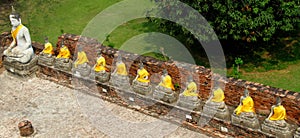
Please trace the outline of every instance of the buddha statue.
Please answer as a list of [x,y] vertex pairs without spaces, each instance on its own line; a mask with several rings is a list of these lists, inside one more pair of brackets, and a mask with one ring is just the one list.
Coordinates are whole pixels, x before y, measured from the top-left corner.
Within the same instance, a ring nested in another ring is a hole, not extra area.
[[240,103],[238,107],[235,109],[233,114],[232,115],[232,122],[235,124],[248,127],[254,129],[259,129],[259,123],[257,117],[255,113],[254,102],[250,95],[249,96],[249,91],[246,89],[245,88],[244,94],[240,99]]
[[150,81],[149,77],[150,75],[146,69],[144,67],[143,63],[141,62],[139,66],[139,69],[137,70],[137,74],[135,78],[132,83],[132,87],[134,91],[140,94],[147,95],[151,93],[152,91],[151,84],[150,86]]
[[228,108],[225,103],[224,101],[225,97],[224,92],[222,89],[223,85],[222,86],[219,82],[215,82],[214,87],[211,91],[210,97],[209,98],[206,102],[204,106],[204,112],[202,112],[211,116],[213,116],[217,118],[225,120],[229,120],[230,117]]
[[174,90],[175,90],[174,86],[172,82],[172,79],[170,75],[168,75],[168,73],[166,69],[164,69],[161,77],[161,81],[155,89],[153,96],[155,99],[159,99],[166,102],[171,103],[177,100],[177,95]]
[[54,60],[55,58],[53,57],[54,53],[54,50],[52,45],[49,41],[47,36],[45,39],[45,41],[44,48],[42,52],[39,55],[38,64],[46,65],[51,66],[54,64]]
[[71,54],[67,46],[64,45],[64,40],[62,40],[61,43],[61,47],[57,56],[56,57],[54,66],[59,69],[66,71],[71,71],[72,66],[72,62],[70,58],[71,56]]
[[262,125],[262,131],[267,132],[265,133],[270,133],[276,136],[285,137],[291,137],[292,135],[291,131],[289,129],[289,124],[285,121],[286,117],[286,111],[283,105],[281,105],[281,100],[278,96],[276,99],[276,103],[271,108],[271,112],[267,118],[265,120]]
[[13,7],[12,8],[12,12],[9,16],[10,21],[12,26],[12,29],[11,33],[13,40],[9,47],[3,52],[4,57],[4,61],[3,63],[5,68],[9,71],[17,74],[18,75],[28,75],[32,73],[33,71],[37,69],[36,62],[37,64],[37,59],[34,53],[32,46],[30,34],[28,28],[24,26],[21,22],[21,19],[20,14],[17,13]]
[[83,51],[81,46],[78,46],[78,51],[77,58],[74,63],[73,71],[75,74],[75,75],[79,76],[86,77],[90,74],[91,70],[91,68],[88,64],[89,61],[86,55],[85,51]]
[[102,53],[98,53],[100,56],[99,57],[96,61],[96,63],[93,68],[95,75],[96,82],[97,81],[103,83],[109,81],[110,75],[106,66],[106,62],[105,58],[100,54]]
[[197,92],[197,85],[194,81],[192,76],[189,76],[186,86],[187,86],[184,90],[179,96],[178,105],[186,108],[194,110],[193,109],[197,110],[196,109],[200,107],[200,102],[201,100],[199,99],[200,97],[198,93]]
[[13,38],[13,42],[10,45],[4,52],[3,54],[5,55],[7,60],[13,62],[18,62],[24,64],[25,64],[31,61],[31,60],[34,56],[34,52],[32,47],[31,40],[28,28],[24,26],[21,22],[21,19],[19,14],[15,12],[14,8],[12,6],[13,11],[9,16],[10,22],[11,20],[12,29],[11,33]]
[[110,83],[115,86],[123,88],[129,87],[129,81],[127,69],[125,64],[122,60],[122,57],[119,53],[119,57],[118,55],[116,63],[116,67],[115,69],[111,75]]

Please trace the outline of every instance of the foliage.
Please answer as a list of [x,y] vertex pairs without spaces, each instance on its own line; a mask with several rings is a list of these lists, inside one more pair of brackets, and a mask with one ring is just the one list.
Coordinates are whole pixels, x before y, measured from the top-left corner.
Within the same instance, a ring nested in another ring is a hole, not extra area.
[[108,44],[109,48],[110,47],[114,48],[115,44],[112,42],[110,40],[111,35],[109,34],[107,35],[106,36],[105,42]]
[[[289,32],[295,29],[300,20],[299,16],[300,10],[300,0],[293,1],[279,0],[270,1],[272,0],[243,0],[239,1],[235,0],[192,0],[180,0],[198,11],[211,25],[218,36],[219,39],[234,40],[241,40],[249,42],[260,41],[269,41],[273,37],[280,34]],[[169,17],[182,17],[181,21],[194,18],[195,16],[185,12],[183,8],[176,7],[177,3],[171,0],[161,0],[158,2],[162,2],[161,6],[160,14],[168,14]],[[184,34],[188,36],[186,40],[189,43],[193,43],[193,36],[187,31],[179,25],[166,20],[156,19],[151,21],[159,23],[163,30],[167,31],[171,35],[175,35]],[[202,36],[200,39],[205,41],[209,39],[209,34],[205,34],[208,36]],[[203,27],[202,24],[191,24],[199,28]]]
[[232,71],[231,76],[235,78],[240,78],[241,76],[241,74],[240,69],[239,69],[242,64],[243,64],[243,60],[240,58],[235,58],[235,64],[232,65]]

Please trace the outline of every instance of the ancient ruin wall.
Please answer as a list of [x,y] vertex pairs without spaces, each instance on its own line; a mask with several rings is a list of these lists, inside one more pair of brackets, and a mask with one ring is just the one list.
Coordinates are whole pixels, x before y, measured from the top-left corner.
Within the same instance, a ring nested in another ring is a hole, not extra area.
[[[225,82],[225,94],[226,98],[225,101],[228,106],[236,107],[239,103],[240,96],[243,94],[244,88],[243,86],[248,86],[249,88],[250,94],[253,99],[255,103],[255,108],[257,114],[265,116],[269,114],[271,106],[274,104],[276,96],[280,96],[286,109],[289,122],[293,122],[300,126],[300,94],[296,92],[281,89],[243,80],[239,80],[231,78],[221,79],[221,81]],[[144,63],[145,67],[153,77],[151,77],[153,83],[159,83],[159,78],[155,76],[161,73],[162,69],[167,69],[172,78],[174,83],[184,88],[186,77],[191,73],[184,68],[187,63],[173,62],[163,62],[150,57],[140,56],[135,54],[122,51],[123,59],[126,64],[129,65],[129,72],[132,77],[136,75],[136,71],[138,68],[138,64],[141,60]],[[58,39],[56,52],[57,54],[62,40],[64,40],[66,46],[68,46],[73,56],[76,49],[75,49],[78,44],[84,46],[83,50],[89,53],[88,57],[90,61],[89,64],[93,65],[97,57],[97,51],[94,50],[100,48],[103,55],[106,58],[108,66],[112,69],[113,67],[111,66],[118,51],[112,48],[103,46],[95,40],[78,36],[78,35],[65,34],[57,38]],[[211,71],[207,69],[202,66],[197,66],[193,65],[195,72],[193,75],[196,80],[198,79],[199,93],[204,101],[207,99],[210,93],[212,76]],[[9,33],[4,32],[0,36],[0,55],[1,55],[0,66],[1,68],[2,54],[6,46],[8,46],[12,40]],[[38,43],[33,42],[33,47],[35,48],[35,52],[38,53],[43,49],[43,45]]]
[[[237,107],[239,103],[240,96],[243,96],[244,86],[248,86],[249,88],[250,94],[254,101],[255,105],[256,113],[260,115],[267,116],[270,112],[271,107],[275,102],[276,96],[280,96],[283,102],[281,103],[285,106],[287,113],[287,117],[290,122],[295,122],[300,126],[300,94],[296,92],[285,90],[264,85],[239,79],[229,78],[220,80],[225,83],[225,101],[228,106]],[[162,69],[167,69],[169,73],[173,80],[174,84],[178,84],[184,88],[184,84],[181,82],[185,82],[187,74],[191,73],[181,66],[188,63],[170,62],[163,62],[150,57],[141,56],[134,54],[122,51],[123,59],[128,66],[130,75],[135,76],[138,66],[139,61],[142,61],[147,69],[151,75],[161,73]],[[106,47],[101,45],[95,40],[87,38],[80,38],[80,36],[68,34],[59,37],[57,45],[59,48],[60,44],[60,40],[64,39],[66,45],[71,49],[72,53],[77,44],[83,45],[85,46],[84,50],[88,53],[89,59],[96,59],[95,55],[97,55],[95,49],[100,48],[104,57],[106,58],[108,65],[112,65],[112,63],[117,53],[117,50],[110,47]],[[193,75],[194,79],[198,79],[199,93],[203,99],[203,100],[207,100],[210,94],[212,75],[210,70],[205,68],[202,66],[197,66],[193,65],[195,72]],[[155,83],[159,82],[159,78],[155,77],[151,77]],[[96,62],[91,60],[91,66]]]

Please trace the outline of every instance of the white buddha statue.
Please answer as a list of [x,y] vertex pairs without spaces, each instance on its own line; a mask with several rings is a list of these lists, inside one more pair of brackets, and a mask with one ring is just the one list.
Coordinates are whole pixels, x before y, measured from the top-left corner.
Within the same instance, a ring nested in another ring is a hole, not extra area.
[[8,61],[12,62],[14,61],[19,62],[24,64],[30,62],[34,55],[34,52],[31,44],[31,40],[30,36],[29,31],[24,25],[22,25],[20,16],[19,14],[15,12],[14,8],[12,6],[13,11],[9,16],[12,27],[12,29],[11,33],[13,38],[13,42],[10,45],[4,52],[3,54],[5,55]]

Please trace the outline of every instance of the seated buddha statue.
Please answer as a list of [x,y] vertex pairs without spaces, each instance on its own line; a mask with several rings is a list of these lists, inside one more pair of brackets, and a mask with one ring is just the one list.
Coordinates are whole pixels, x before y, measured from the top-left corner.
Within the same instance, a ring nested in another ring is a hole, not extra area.
[[199,107],[200,103],[199,94],[197,92],[197,85],[194,81],[192,76],[189,76],[187,84],[187,86],[184,90],[179,96],[178,105],[183,107],[191,109],[195,109],[195,108]]
[[52,45],[49,41],[47,37],[46,36],[45,41],[44,48],[42,52],[39,55],[38,63],[40,64],[44,64],[47,65],[52,66],[54,62],[54,58],[51,56],[54,55],[54,50]]
[[5,50],[3,54],[6,56],[6,60],[9,62],[17,62],[23,64],[29,63],[34,56],[35,56],[34,53],[31,42],[30,34],[28,28],[24,26],[21,22],[20,14],[15,11],[13,7],[12,8],[12,12],[9,16],[10,21],[12,26],[12,29],[11,33],[13,40],[9,47]]
[[240,99],[240,103],[238,107],[234,110],[234,112],[232,116],[233,123],[247,126],[248,127],[255,129],[258,129],[259,127],[259,123],[255,113],[254,102],[252,98],[250,97],[249,92],[247,89],[245,89],[244,94]]
[[150,83],[149,75],[150,76],[149,72],[145,69],[143,64],[142,61],[139,65],[139,69],[137,70],[137,74],[135,78],[132,83],[132,89],[136,92],[141,94],[146,95],[150,94],[152,91]]
[[64,45],[64,40],[62,40],[61,43],[61,49],[60,47],[59,52],[55,59],[55,64],[54,66],[59,69],[61,69],[65,71],[70,71],[72,67],[72,62],[70,58],[71,56],[71,54],[67,46]]
[[73,71],[75,72],[75,75],[77,75],[85,77],[89,75],[91,71],[91,67],[88,64],[89,61],[86,55],[85,51],[83,51],[81,46],[79,46],[78,49],[77,59],[75,60],[74,65]]
[[269,115],[265,120],[262,125],[262,129],[263,131],[268,133],[272,132],[275,136],[286,137],[291,137],[291,132],[289,129],[289,124],[285,121],[286,117],[286,110],[282,104],[281,106],[281,100],[278,96],[276,99],[276,103],[271,108],[271,112]]
[[59,51],[59,53],[56,58],[57,60],[61,60],[66,63],[70,61],[69,60],[71,56],[71,54],[67,46],[64,45],[64,41],[62,39],[61,43],[61,47]]
[[175,101],[176,99],[177,101],[177,96],[174,90],[175,90],[174,86],[172,82],[172,79],[170,75],[168,75],[168,73],[166,69],[164,69],[161,77],[161,81],[155,89],[154,94],[154,98],[159,99],[166,102],[170,103]]
[[129,82],[127,69],[125,64],[122,60],[122,56],[120,54],[117,59],[116,66],[116,67],[112,74],[111,73],[111,78],[110,80],[111,84],[116,86],[118,87],[122,87],[124,88],[129,86]]
[[99,57],[96,62],[96,63],[93,68],[95,74],[96,80],[103,83],[108,81],[110,76],[110,73],[107,71],[109,71],[106,66],[106,62],[105,58],[100,54],[102,53],[99,53],[100,56]]
[[52,57],[53,53],[54,55],[54,50],[52,45],[49,41],[47,36],[45,39],[45,41],[44,48],[42,52],[40,53],[43,55],[47,56],[48,57]]
[[225,97],[224,92],[222,88],[224,87],[224,83],[221,83],[217,81],[215,82],[214,83],[214,87],[211,91],[210,97],[209,98],[206,102],[203,108],[203,113],[208,115],[214,117],[225,120],[229,120],[230,118],[229,110],[228,109],[224,101]]
[[221,109],[225,108],[226,104],[225,106],[224,100],[225,98],[224,91],[220,88],[216,88],[218,89],[214,89],[212,92],[211,96],[208,101],[207,103],[213,105],[215,105],[217,109]]
[[12,34],[13,41],[3,53],[4,57],[3,62],[5,69],[14,74],[24,76],[31,75],[34,71],[38,69],[38,66],[36,66],[37,62],[37,56],[35,56],[32,46],[30,34],[28,28],[24,26],[21,22],[20,14],[17,13],[13,7],[12,8],[12,12],[9,16],[9,17],[12,27],[11,36]]
[[239,116],[240,115],[248,117],[254,117],[255,115],[254,103],[253,99],[249,96],[249,93],[247,89],[244,91],[244,95],[240,98],[240,103],[238,107],[234,110],[234,113]]

